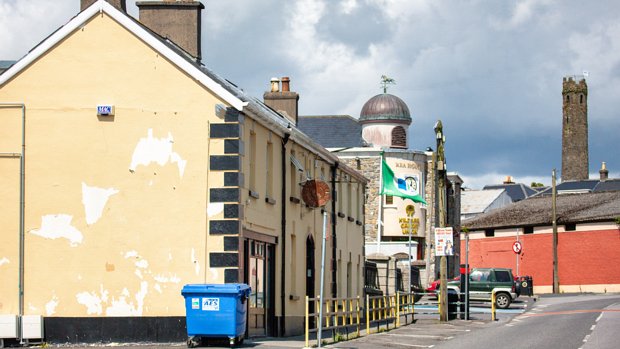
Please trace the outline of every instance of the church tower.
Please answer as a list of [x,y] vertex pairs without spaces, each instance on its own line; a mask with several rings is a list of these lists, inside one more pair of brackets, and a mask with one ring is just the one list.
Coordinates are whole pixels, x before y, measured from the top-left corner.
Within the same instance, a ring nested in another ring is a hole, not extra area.
[[562,181],[579,180],[589,179],[588,138],[587,101],[588,88],[584,77],[564,77],[562,93],[563,101],[562,156],[562,166],[561,175]]

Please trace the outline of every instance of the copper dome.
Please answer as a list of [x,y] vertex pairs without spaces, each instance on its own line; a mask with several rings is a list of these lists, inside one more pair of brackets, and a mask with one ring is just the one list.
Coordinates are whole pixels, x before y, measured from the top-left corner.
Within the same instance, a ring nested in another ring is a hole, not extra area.
[[360,123],[378,121],[393,121],[410,124],[412,120],[411,118],[409,109],[404,101],[398,97],[387,93],[383,93],[373,97],[366,102],[362,108],[359,119]]

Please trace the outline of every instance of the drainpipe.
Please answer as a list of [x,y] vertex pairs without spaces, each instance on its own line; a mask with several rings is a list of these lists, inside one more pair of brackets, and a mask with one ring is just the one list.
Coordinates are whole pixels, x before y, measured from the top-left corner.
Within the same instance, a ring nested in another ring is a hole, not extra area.
[[[332,297],[335,298],[337,297],[337,242],[336,227],[337,223],[336,200],[340,200],[342,199],[337,196],[336,185],[336,176],[339,162],[335,162],[335,164],[331,167],[332,171],[332,201],[331,199],[332,207],[331,212],[332,228],[332,278],[331,285]],[[337,198],[334,201],[333,198]]]
[[23,344],[22,331],[22,318],[24,314],[24,240],[25,236],[24,232],[25,220],[25,104],[21,103],[0,103],[0,109],[21,108],[22,112],[21,149],[21,153],[0,153],[1,157],[20,157],[20,196],[19,219],[19,259],[18,282],[18,296],[19,300],[18,329],[19,342]]
[[286,300],[285,293],[285,280],[286,260],[285,256],[286,248],[286,207],[287,203],[286,196],[286,170],[287,166],[286,145],[289,141],[290,135],[289,133],[285,133],[282,143],[281,170],[282,185],[281,196],[281,229],[282,235],[281,242],[281,315],[279,327],[280,331],[279,336],[285,336],[285,305]]

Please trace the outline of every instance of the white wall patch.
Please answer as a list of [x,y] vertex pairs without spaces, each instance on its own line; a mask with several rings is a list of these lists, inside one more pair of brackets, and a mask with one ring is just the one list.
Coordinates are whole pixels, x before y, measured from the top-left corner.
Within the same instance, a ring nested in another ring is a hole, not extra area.
[[153,138],[153,129],[148,129],[146,138],[141,138],[135,148],[132,157],[131,163],[129,168],[133,173],[139,165],[147,166],[153,162],[154,162],[161,166],[164,166],[168,163],[176,163],[178,167],[180,177],[183,177],[187,161],[183,159],[180,155],[172,150],[174,141],[171,133],[169,131],[167,138]]
[[0,266],[4,265],[5,264],[9,264],[10,262],[8,258],[4,257],[1,259],[0,260]]
[[149,265],[147,260],[143,259],[136,262],[135,263],[136,267],[144,269],[146,269],[148,266]]
[[112,298],[112,305],[106,308],[106,316],[141,316],[143,312],[144,300],[148,292],[148,283],[143,280],[140,284],[140,289],[134,296],[135,304],[133,301],[129,302],[126,300],[130,297],[129,292],[125,287],[122,294],[118,299]]
[[45,304],[46,314],[47,316],[51,316],[55,314],[56,312],[56,307],[58,306],[59,302],[57,297],[55,295],[50,301]]
[[216,215],[223,212],[224,210],[224,203],[210,203],[207,207],[207,213],[209,218],[211,218]]
[[96,223],[101,217],[105,206],[110,196],[118,193],[119,191],[113,188],[100,188],[92,186],[88,186],[86,183],[82,182],[82,201],[85,210],[86,222],[89,225]]
[[87,306],[87,314],[89,315],[93,314],[100,315],[103,313],[103,303],[107,302],[108,291],[103,290],[103,286],[101,286],[100,297],[94,292],[82,292],[77,294],[76,296],[78,303]]
[[165,276],[161,274],[159,274],[154,277],[154,279],[157,281],[161,283],[173,283],[177,284],[181,282],[180,278],[176,275],[174,275],[170,274],[169,276]]
[[71,223],[73,216],[64,214],[58,214],[54,215],[43,215],[40,229],[31,230],[30,233],[49,239],[67,238],[70,242],[71,246],[76,246],[82,242],[83,236],[81,232],[71,225]]

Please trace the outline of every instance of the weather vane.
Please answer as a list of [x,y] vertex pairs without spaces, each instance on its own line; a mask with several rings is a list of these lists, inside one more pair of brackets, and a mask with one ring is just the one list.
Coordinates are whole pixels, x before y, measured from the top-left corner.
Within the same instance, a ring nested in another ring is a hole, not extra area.
[[386,93],[387,93],[388,85],[395,85],[396,83],[396,81],[392,78],[389,77],[385,75],[382,75],[381,78],[381,84],[383,88],[383,92]]

